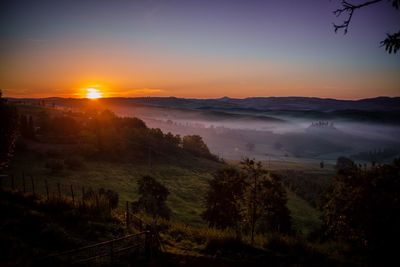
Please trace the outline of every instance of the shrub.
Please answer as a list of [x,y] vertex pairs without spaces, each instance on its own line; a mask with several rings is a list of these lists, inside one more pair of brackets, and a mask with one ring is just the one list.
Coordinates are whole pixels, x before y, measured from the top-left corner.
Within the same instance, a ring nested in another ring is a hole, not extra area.
[[109,201],[110,208],[114,209],[118,207],[119,199],[119,194],[116,192],[112,190],[105,190],[104,188],[100,188],[99,191],[99,195],[102,195],[106,197]]
[[75,170],[81,170],[85,167],[84,163],[82,159],[77,157],[70,157],[64,160],[64,164],[66,165],[68,169]]
[[60,159],[63,158],[62,153],[61,151],[53,149],[48,149],[46,152],[46,156],[50,158],[56,159]]
[[291,236],[287,236],[280,234],[274,234],[270,235],[266,242],[264,243],[263,247],[272,251],[284,254],[289,254],[293,256],[302,256],[310,254],[314,252],[312,248],[303,240]]
[[204,250],[204,253],[214,255],[218,254],[222,256],[235,256],[251,255],[259,255],[264,252],[250,245],[245,243],[237,238],[229,237],[223,238],[216,238],[208,240]]
[[45,166],[46,168],[51,170],[53,172],[58,172],[62,170],[63,170],[64,166],[62,161],[58,160],[49,160],[51,161],[47,161]]

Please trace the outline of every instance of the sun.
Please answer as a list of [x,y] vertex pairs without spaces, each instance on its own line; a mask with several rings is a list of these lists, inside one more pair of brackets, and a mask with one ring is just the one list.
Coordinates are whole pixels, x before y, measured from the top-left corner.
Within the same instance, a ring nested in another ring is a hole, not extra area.
[[95,88],[87,88],[86,91],[86,98],[91,99],[97,99],[102,98],[102,92]]

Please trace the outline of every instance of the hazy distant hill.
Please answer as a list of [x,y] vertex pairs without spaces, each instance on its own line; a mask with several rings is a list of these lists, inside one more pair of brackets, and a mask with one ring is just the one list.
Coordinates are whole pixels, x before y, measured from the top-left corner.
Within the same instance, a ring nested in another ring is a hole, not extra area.
[[[342,100],[326,98],[304,97],[251,97],[242,99],[225,97],[213,99],[198,99],[188,98],[166,97],[146,97],[120,98],[109,98],[101,100],[113,104],[138,104],[154,106],[201,109],[237,109],[272,110],[296,110],[333,111],[337,110],[386,111],[400,111],[400,97],[380,97],[357,100]],[[61,98],[53,97],[46,100],[57,102],[58,104],[65,103],[71,104],[81,99]],[[18,99],[29,101],[34,99]]]
[[200,109],[214,108],[229,109],[245,109],[268,110],[317,110],[322,111],[345,110],[364,110],[368,111],[372,110],[387,111],[400,110],[400,97],[381,97],[357,100],[344,100],[302,97],[254,97],[239,99],[226,97],[215,99],[190,99],[170,97],[146,97],[142,98],[130,98],[129,101],[135,103],[148,105],[152,105],[174,107],[182,107]]
[[[197,111],[201,111],[203,115],[209,117],[222,118],[233,117],[245,119],[248,118],[272,121],[277,121],[290,117],[317,120],[321,119],[325,120],[340,119],[356,121],[396,124],[400,124],[400,97],[380,97],[357,100],[344,100],[304,97],[253,97],[241,99],[225,97],[214,99],[194,99],[171,97],[138,97],[134,98],[106,98],[101,100],[106,107],[119,106],[131,107],[138,106]],[[46,98],[45,101],[54,103],[60,106],[74,107],[78,108],[90,100],[84,99],[62,98]],[[27,102],[38,101],[37,99],[9,99],[12,101],[25,101]]]

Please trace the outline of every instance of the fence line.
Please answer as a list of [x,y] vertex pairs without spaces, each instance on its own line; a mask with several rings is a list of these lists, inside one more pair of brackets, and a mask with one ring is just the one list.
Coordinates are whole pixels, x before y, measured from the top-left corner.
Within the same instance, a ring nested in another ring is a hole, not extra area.
[[[21,192],[25,194],[30,193],[34,195],[39,195],[45,197],[48,201],[53,200],[60,201],[70,200],[72,205],[76,207],[88,208],[90,205],[94,206],[98,210],[107,208],[107,209],[111,214],[112,207],[109,199],[105,206],[104,203],[100,203],[99,194],[100,188],[96,190],[90,188],[88,189],[83,186],[71,185],[73,184],[67,185],[56,182],[52,187],[46,178],[41,181],[39,181],[31,175],[29,175],[31,182],[29,187],[25,181],[26,176],[23,172],[19,181],[14,174],[6,175],[0,175],[0,189],[5,188],[11,188],[11,190]],[[127,227],[131,226],[140,231],[150,228],[150,225],[145,222],[134,213],[131,209],[131,202],[126,201],[125,206],[125,223]],[[92,203],[90,204],[88,199],[91,193],[95,194],[91,198]],[[82,190],[74,190],[79,187]]]
[[93,261],[104,261],[108,260],[111,264],[115,262],[116,256],[121,256],[126,254],[135,252],[149,254],[148,250],[152,247],[147,243],[150,241],[149,237],[150,231],[143,231],[136,234],[127,235],[123,237],[118,238],[75,249],[50,255],[35,261],[38,263],[43,264],[60,264],[65,263],[69,265],[76,264],[80,264]]
[[[159,236],[155,229],[156,225],[150,225],[145,222],[130,210],[130,202],[126,200],[125,211],[125,223],[127,228],[131,227],[140,232],[136,234],[133,234],[84,247],[56,254],[53,254],[39,260],[39,263],[48,264],[53,264],[65,262],[71,264],[83,263],[100,259],[109,258],[112,264],[116,255],[126,254],[134,250],[145,250],[147,256],[152,254],[151,250],[159,249],[160,245]],[[60,201],[64,201],[70,199],[73,207],[87,209],[92,203],[88,202],[86,196],[92,192],[95,194],[95,208],[100,211],[106,207],[101,205],[97,194],[101,189],[90,191],[83,186],[75,186],[75,188],[81,187],[81,192],[79,195],[72,184],[65,185],[58,182],[52,187],[50,187],[47,179],[43,179],[41,183],[31,175],[29,176],[31,181],[30,186],[26,183],[25,174],[23,173],[18,180],[14,174],[8,175],[0,175],[0,191],[4,188],[11,188],[11,190],[26,194],[29,193],[46,197],[47,201],[53,200]],[[111,204],[109,199],[107,210],[111,213]],[[79,198],[82,201],[74,201]]]
[[[79,205],[86,206],[90,193],[93,193],[93,200],[97,209],[100,205],[100,201],[98,197],[99,192],[101,188],[86,188],[86,190],[84,186],[80,186],[71,184],[63,184],[59,182],[55,182],[51,183],[46,178],[40,179],[36,178],[32,175],[27,176],[24,172],[20,176],[12,174],[8,175],[0,175],[0,189],[4,188],[8,188],[14,191],[18,191],[25,194],[29,193],[33,195],[39,195],[45,197],[49,201],[50,199],[59,200],[70,200],[73,206]],[[78,199],[81,201],[76,201]]]

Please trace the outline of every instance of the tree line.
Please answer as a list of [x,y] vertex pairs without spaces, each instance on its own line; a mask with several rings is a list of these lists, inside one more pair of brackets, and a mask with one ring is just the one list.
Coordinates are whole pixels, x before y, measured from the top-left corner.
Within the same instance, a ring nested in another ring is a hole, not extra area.
[[164,133],[158,128],[148,128],[143,120],[133,117],[119,117],[108,110],[93,110],[80,113],[63,112],[51,113],[44,110],[36,114],[19,114],[14,124],[16,130],[24,139],[37,141],[43,143],[57,143],[77,145],[77,155],[86,157],[92,159],[129,162],[135,161],[136,162],[146,160],[150,157],[154,160],[162,160],[169,157],[183,157],[187,154],[212,160],[219,161],[218,157],[212,154],[200,135],[189,135],[185,136],[175,135],[171,133]]

